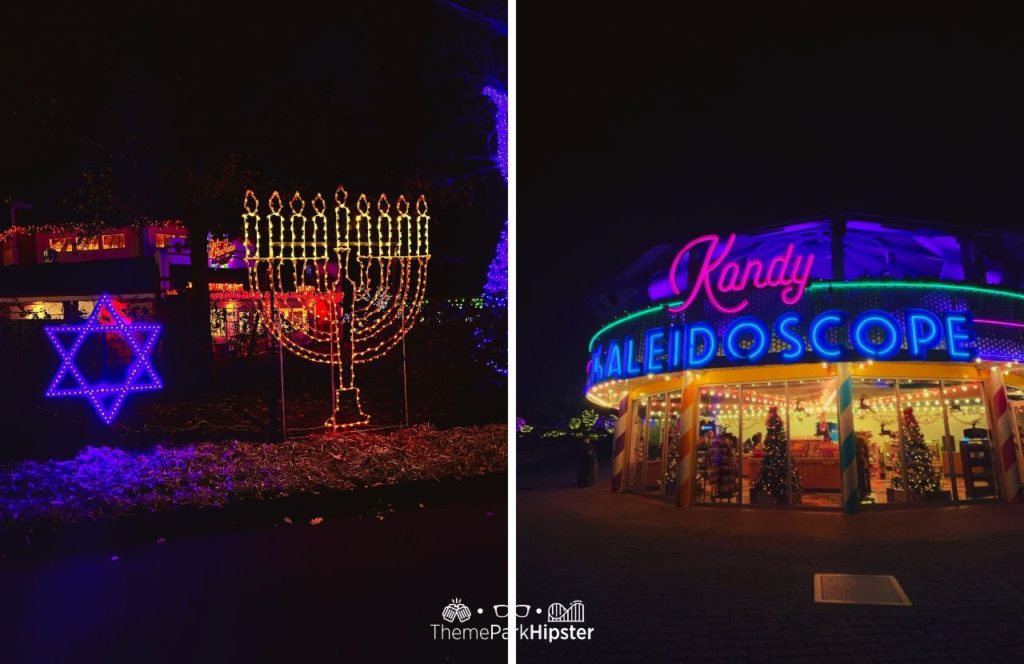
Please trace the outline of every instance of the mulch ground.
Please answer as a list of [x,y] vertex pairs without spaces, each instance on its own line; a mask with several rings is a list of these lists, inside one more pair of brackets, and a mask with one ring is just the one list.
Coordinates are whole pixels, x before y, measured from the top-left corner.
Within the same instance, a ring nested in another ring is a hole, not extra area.
[[507,464],[506,426],[502,425],[440,429],[425,425],[396,430],[319,434],[278,443],[257,443],[235,440],[197,443],[171,447],[159,446],[140,454],[109,447],[87,447],[71,460],[24,461],[0,466],[0,531],[37,524],[56,525],[188,508],[209,507],[295,495],[345,491],[426,480],[462,479],[506,470]]

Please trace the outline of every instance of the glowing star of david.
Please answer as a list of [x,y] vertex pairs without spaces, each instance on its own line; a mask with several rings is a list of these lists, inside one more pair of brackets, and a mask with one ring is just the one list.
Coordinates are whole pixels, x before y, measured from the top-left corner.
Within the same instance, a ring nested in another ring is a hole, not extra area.
[[[129,393],[162,389],[162,383],[151,363],[151,355],[161,328],[157,323],[136,323],[123,317],[113,306],[108,294],[103,294],[87,320],[82,324],[44,327],[45,331],[61,358],[61,364],[46,393],[46,397],[84,397],[88,399],[101,419],[109,425],[117,415]],[[119,384],[103,383],[89,384],[75,364],[76,354],[89,334],[118,332],[133,350],[133,360],[126,373],[124,381]],[[76,336],[69,347],[59,340],[58,335],[68,335],[72,333]],[[108,311],[111,322],[103,322],[100,317],[102,309]],[[78,385],[72,387],[60,387],[61,383],[72,381]]]

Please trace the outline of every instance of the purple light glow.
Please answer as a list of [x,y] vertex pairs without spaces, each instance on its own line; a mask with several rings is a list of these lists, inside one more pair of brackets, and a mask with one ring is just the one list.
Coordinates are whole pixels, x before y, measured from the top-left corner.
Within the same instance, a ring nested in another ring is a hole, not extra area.
[[[494,257],[489,265],[483,296],[484,302],[488,310],[495,314],[488,323],[481,323],[474,332],[479,350],[486,350],[497,345],[507,323],[508,277],[508,223],[507,218],[497,244]],[[497,139],[497,151],[492,156],[506,182],[508,181],[508,92],[489,86],[482,89],[482,94],[488,97],[495,105],[495,132]],[[502,359],[486,359],[486,364],[501,375],[507,375],[507,363]],[[500,348],[507,347],[507,340]],[[502,351],[501,358],[505,357]]]
[[492,298],[507,298],[508,292],[508,257],[507,234],[507,219],[496,248],[495,255],[490,264],[488,270],[487,281],[484,287],[484,296]]
[[674,293],[670,282],[667,278],[656,280],[651,282],[648,287],[648,294],[650,301],[655,302],[672,297]]
[[[86,397],[101,419],[109,425],[118,414],[129,392],[149,391],[162,389],[162,383],[151,363],[150,358],[162,325],[138,323],[126,320],[113,306],[109,294],[102,294],[88,319],[82,324],[44,327],[45,332],[61,358],[61,364],[45,395],[52,398],[73,397]],[[75,364],[75,357],[88,335],[95,333],[105,334],[118,331],[132,349],[134,357],[123,382],[119,384],[105,383],[90,384]],[[68,349],[58,338],[58,334],[76,333],[76,337]],[[69,375],[77,383],[77,387],[63,388],[58,387]],[[103,309],[107,310],[113,322],[104,324],[100,319],[100,314]]]
[[487,85],[481,93],[489,97],[496,107],[495,116],[495,122],[498,144],[497,154],[495,159],[505,180],[508,181],[508,97],[506,92]]

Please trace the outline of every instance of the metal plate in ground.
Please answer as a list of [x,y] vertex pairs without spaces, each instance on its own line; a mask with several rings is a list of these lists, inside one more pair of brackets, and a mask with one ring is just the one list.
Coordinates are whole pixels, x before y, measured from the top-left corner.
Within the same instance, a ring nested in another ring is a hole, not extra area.
[[835,603],[850,604],[912,606],[911,602],[895,577],[890,575],[814,574],[814,598],[816,603]]

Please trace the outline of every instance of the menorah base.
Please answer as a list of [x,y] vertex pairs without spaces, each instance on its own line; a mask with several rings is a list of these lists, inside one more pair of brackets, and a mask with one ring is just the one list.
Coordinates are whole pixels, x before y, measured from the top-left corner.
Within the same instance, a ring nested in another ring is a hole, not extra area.
[[347,429],[368,424],[370,420],[370,416],[363,412],[360,402],[358,388],[342,388],[335,391],[334,408],[332,415],[325,423],[326,427],[333,430]]

